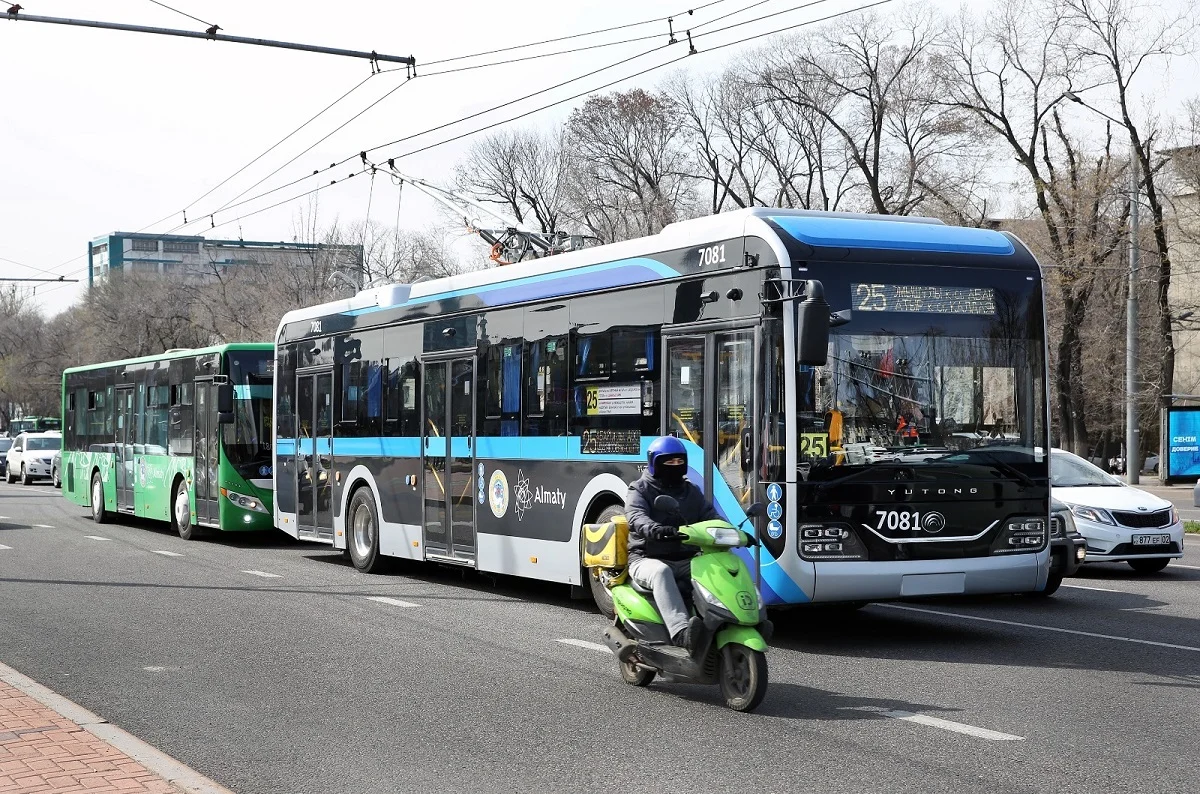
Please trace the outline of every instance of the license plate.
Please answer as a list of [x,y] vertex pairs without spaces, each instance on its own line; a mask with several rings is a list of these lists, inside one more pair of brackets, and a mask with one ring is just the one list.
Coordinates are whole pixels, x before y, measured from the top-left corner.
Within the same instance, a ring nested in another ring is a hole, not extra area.
[[1170,536],[1167,534],[1144,534],[1133,536],[1133,545],[1137,546],[1150,545],[1164,545],[1170,543]]

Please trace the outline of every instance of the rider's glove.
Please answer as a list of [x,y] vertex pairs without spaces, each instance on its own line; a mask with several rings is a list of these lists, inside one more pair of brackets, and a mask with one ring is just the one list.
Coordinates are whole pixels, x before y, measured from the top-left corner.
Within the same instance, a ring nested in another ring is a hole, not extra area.
[[674,539],[678,534],[677,528],[665,526],[660,526],[653,529],[653,539],[657,541],[664,541]]

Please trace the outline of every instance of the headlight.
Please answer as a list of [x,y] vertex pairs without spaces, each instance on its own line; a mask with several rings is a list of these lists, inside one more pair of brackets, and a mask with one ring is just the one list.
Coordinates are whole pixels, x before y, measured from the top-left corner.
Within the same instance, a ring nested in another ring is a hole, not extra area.
[[712,594],[698,582],[693,581],[693,590],[706,602],[712,606],[726,609],[723,603]]
[[737,529],[730,527],[711,527],[706,530],[713,541],[714,545],[721,546],[734,547],[742,545],[741,533]]
[[261,500],[254,497],[244,495],[228,489],[222,488],[220,492],[235,505],[243,509],[264,513],[268,513]]
[[1115,526],[1116,522],[1108,511],[1100,508],[1077,505],[1070,505],[1070,510],[1074,516],[1086,520]]
[[1004,554],[1037,552],[1043,549],[1047,541],[1047,535],[1045,519],[1034,517],[1019,517],[1008,521],[993,543],[991,550],[991,554]]
[[1170,515],[1171,525],[1175,524],[1179,522],[1179,515],[1176,507],[1172,506],[1170,509]]

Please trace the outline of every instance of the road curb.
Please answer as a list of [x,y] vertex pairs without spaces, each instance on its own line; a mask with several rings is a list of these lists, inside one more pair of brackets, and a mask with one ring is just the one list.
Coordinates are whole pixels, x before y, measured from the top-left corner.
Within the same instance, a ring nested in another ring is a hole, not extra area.
[[233,794],[235,793],[192,769],[122,729],[6,665],[0,662],[0,680],[14,687],[103,741],[111,745],[187,794]]

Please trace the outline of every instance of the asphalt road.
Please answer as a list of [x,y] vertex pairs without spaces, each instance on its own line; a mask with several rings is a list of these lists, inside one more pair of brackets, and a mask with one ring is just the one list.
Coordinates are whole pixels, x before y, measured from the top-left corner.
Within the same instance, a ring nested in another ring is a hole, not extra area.
[[1148,578],[1119,565],[1090,566],[1049,600],[1014,597],[870,606],[850,616],[795,612],[783,619],[769,656],[772,686],[760,711],[746,716],[725,710],[714,688],[658,683],[643,691],[621,683],[612,654],[597,649],[604,620],[556,587],[408,565],[382,577],[359,574],[336,552],[277,536],[186,542],[151,523],[96,524],[49,486],[0,486],[0,659],[241,794],[258,792],[547,791],[1092,792],[1194,791],[1200,768],[1200,539],[1188,539],[1184,561]]

